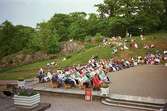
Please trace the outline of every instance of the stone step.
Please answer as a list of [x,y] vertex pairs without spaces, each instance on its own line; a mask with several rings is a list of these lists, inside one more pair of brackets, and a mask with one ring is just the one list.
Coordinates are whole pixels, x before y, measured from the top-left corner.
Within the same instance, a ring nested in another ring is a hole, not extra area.
[[141,101],[143,102],[137,101],[133,101],[121,99],[106,98],[104,98],[103,100],[102,98],[102,103],[106,105],[115,106],[119,107],[123,107],[137,109],[145,110],[154,111],[155,110],[156,111],[162,108],[164,104],[160,103],[155,103],[145,102]]
[[122,100],[118,100],[106,98],[105,100],[110,103],[112,102],[113,103],[125,104],[129,105],[133,105],[147,107],[153,107],[158,109],[162,107],[164,104],[160,104],[150,103],[142,102],[132,101]]
[[152,111],[157,111],[157,109],[144,107],[136,106],[127,105],[116,103],[109,103],[104,100],[102,100],[102,102],[103,104],[115,107],[121,107],[135,109],[143,110]]

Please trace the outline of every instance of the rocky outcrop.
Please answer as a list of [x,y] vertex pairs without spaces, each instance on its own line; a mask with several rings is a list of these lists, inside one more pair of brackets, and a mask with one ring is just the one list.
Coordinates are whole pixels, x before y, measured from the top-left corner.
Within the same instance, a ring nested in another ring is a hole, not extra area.
[[83,47],[84,49],[84,43],[80,42],[78,42],[70,40],[71,41],[69,41],[62,43],[61,48],[61,52],[64,54],[68,54],[74,52],[76,52],[82,49]]
[[46,52],[41,52],[27,53],[19,52],[15,54],[14,54],[4,57],[0,60],[0,67],[8,67],[15,66],[19,64],[26,64],[41,60],[49,59],[53,57],[54,55],[47,54]]
[[[54,54],[49,54],[45,52],[43,52],[41,51],[32,53],[28,52],[27,53],[22,51],[19,52],[11,55],[9,55],[7,56],[2,58],[1,60],[0,58],[0,67],[6,67],[17,66],[19,64],[27,64],[35,62],[40,60],[44,60],[48,59],[55,58],[56,55]],[[65,55],[71,53],[81,50],[83,47],[84,49],[84,45],[83,43],[78,41],[74,41],[70,40],[70,41],[63,42],[61,45],[61,54]]]
[[[1,60],[0,58],[0,67],[8,67],[15,66],[19,64],[27,64],[32,63],[36,61],[49,59],[51,58],[55,58],[56,54],[49,54],[45,52],[40,51],[36,52],[33,53],[20,51],[20,52],[10,55],[7,56],[2,58]],[[65,55],[73,52],[76,52],[82,49],[83,47],[84,49],[84,43],[78,41],[74,41],[70,40],[71,41],[62,42],[61,45],[61,54]]]

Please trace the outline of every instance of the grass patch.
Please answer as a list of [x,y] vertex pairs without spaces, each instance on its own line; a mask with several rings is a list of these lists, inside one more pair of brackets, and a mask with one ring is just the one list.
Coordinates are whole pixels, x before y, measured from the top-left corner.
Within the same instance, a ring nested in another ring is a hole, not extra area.
[[59,64],[59,66],[63,68],[69,66],[71,66],[79,64],[83,64],[87,63],[89,59],[93,56],[98,56],[100,58],[111,58],[112,56],[112,50],[111,48],[99,47],[93,47],[95,48],[91,48],[87,50],[81,52],[73,55],[68,59],[64,61],[60,60],[58,64]]
[[52,60],[47,60],[43,61],[40,61],[32,64],[22,65],[10,68],[1,68],[0,71],[0,80],[16,80],[20,78],[20,77],[25,79],[32,78],[36,75],[37,70],[41,67],[47,66],[46,65],[47,63],[51,61],[54,61]]

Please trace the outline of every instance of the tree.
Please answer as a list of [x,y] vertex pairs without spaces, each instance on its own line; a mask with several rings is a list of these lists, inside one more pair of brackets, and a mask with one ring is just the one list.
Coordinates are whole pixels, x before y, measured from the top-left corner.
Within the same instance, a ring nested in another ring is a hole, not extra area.
[[16,51],[20,51],[20,50],[28,48],[28,41],[31,40],[32,34],[33,32],[34,34],[35,30],[33,28],[25,26],[20,25],[16,25],[18,26],[15,26],[15,30],[16,30],[14,37],[14,38],[11,42],[15,43],[14,44],[14,47],[13,47]]
[[56,34],[52,36],[49,38],[48,51],[48,53],[54,54],[59,52],[60,51],[59,42],[58,43],[59,39],[59,36]]
[[98,22],[99,24],[100,20],[96,14],[92,13],[88,15],[87,24],[87,31],[89,36],[95,36],[98,31],[99,33],[100,29],[98,27]]
[[[136,29],[136,33],[137,31],[141,27],[143,28],[145,32],[152,32],[158,30],[161,24],[161,17],[163,14],[165,8],[164,7],[165,0],[104,0],[104,3],[96,5],[100,14],[104,14],[102,15],[106,17],[102,19],[108,20],[106,19],[111,19],[116,17],[118,20],[119,22],[120,18],[124,21],[121,17],[128,21],[128,24],[121,24],[119,25],[119,30],[124,30],[120,28],[121,27],[127,29]],[[118,24],[115,26],[114,24],[116,23],[112,22],[112,24],[113,26],[110,25],[110,29],[112,29],[112,28],[117,26],[118,28]],[[165,18],[164,22],[166,20]],[[122,23],[121,21],[120,23]]]
[[38,27],[37,31],[38,30],[36,34],[38,38],[38,40],[39,40],[41,45],[40,46],[41,50],[47,51],[48,46],[50,38],[51,36],[52,38],[53,33],[51,29],[51,24],[46,22],[45,22],[38,24],[37,28]]
[[164,7],[163,14],[161,17],[161,24],[160,29],[164,29],[167,30],[167,21],[166,23],[167,19],[167,0],[163,0]]
[[87,28],[87,24],[86,13],[80,12],[74,12],[76,13],[72,13],[70,14],[72,22],[68,28],[69,38],[75,39],[78,40],[83,40],[86,36],[87,34],[88,36]]
[[15,52],[17,51],[13,50],[13,47],[15,43],[11,42],[13,39],[15,32],[16,32],[14,27],[11,22],[7,21],[6,20],[3,24],[2,22],[1,28],[0,43],[0,57],[2,57]]
[[63,14],[55,14],[48,22],[48,24],[50,24],[49,30],[50,28],[51,33],[57,33],[59,35],[60,39],[60,41],[68,40],[69,39],[68,36],[69,35],[68,28],[70,25],[72,21],[71,17],[69,16],[71,15]]

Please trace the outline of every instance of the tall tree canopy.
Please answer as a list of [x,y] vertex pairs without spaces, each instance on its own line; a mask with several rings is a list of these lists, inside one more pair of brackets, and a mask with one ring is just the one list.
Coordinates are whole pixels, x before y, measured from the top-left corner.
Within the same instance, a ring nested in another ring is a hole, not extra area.
[[23,50],[37,51],[39,50],[46,51],[49,53],[57,53],[59,50],[59,43],[70,39],[81,40],[86,40],[86,38],[93,37],[97,35],[101,35],[110,37],[119,35],[123,37],[125,36],[127,31],[134,35],[140,35],[141,28],[145,33],[149,33],[161,30],[167,30],[167,0],[104,0],[104,2],[96,5],[98,14],[92,13],[88,14],[84,12],[75,12],[67,14],[56,13],[50,20],[44,22],[38,23],[36,28],[33,28],[21,25],[13,25],[10,21],[6,21],[0,25],[0,57],[2,57]]
[[[98,9],[99,15],[100,15],[102,19],[107,19],[105,18],[114,19],[116,16],[122,25],[118,26],[117,23],[115,20],[115,24],[112,20],[112,27],[116,25],[117,25],[116,29],[117,28],[120,29],[127,27],[125,28],[130,30],[131,32],[132,30],[136,31],[131,33],[133,33],[138,32],[139,28],[143,28],[145,32],[149,32],[157,30],[161,24],[161,16],[165,13],[163,13],[165,9],[165,0],[104,0],[104,3],[95,5]],[[122,31],[121,29],[120,32],[119,31],[116,33],[120,34]],[[125,20],[127,20],[127,23],[124,23]],[[113,28],[110,29],[112,29],[111,32],[113,31]],[[125,31],[124,34],[126,31],[125,29]],[[133,29],[137,29],[135,30]]]

